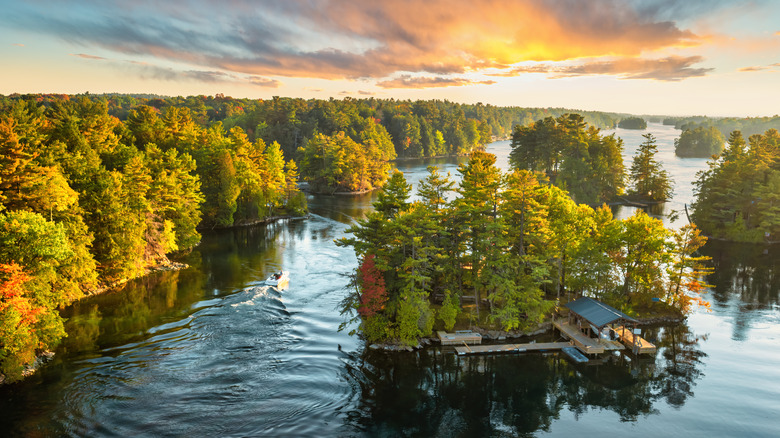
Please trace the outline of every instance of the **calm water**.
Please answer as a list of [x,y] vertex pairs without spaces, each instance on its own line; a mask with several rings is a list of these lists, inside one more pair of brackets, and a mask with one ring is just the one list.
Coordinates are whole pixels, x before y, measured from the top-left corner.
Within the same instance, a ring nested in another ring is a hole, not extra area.
[[[358,340],[340,331],[338,305],[345,293],[346,273],[357,265],[353,251],[333,245],[351,223],[369,210],[372,196],[310,198],[311,219],[205,235],[201,246],[183,259],[193,267],[183,271],[153,275],[129,284],[125,289],[82,301],[66,310],[69,335],[50,364],[25,382],[0,388],[0,434],[11,436],[543,436],[581,435],[680,436],[780,436],[780,308],[778,304],[780,248],[712,243],[705,248],[718,270],[709,280],[717,287],[707,295],[713,310],[695,312],[684,326],[649,328],[644,334],[661,348],[655,356],[612,356],[599,365],[574,365],[556,354],[459,358],[446,350],[433,348],[412,353],[386,353],[365,349]],[[679,132],[670,127],[650,125],[659,142],[660,156],[676,183],[675,200],[654,213],[661,216],[690,203],[695,172],[705,167],[705,160],[674,158],[673,141]],[[399,163],[411,183],[425,176],[425,165],[434,164],[456,176],[457,160]],[[262,285],[267,274],[283,267],[293,272],[289,289],[281,293]],[[626,141],[627,159],[642,140],[640,131],[615,130]],[[505,168],[509,142],[498,142],[489,147]]]

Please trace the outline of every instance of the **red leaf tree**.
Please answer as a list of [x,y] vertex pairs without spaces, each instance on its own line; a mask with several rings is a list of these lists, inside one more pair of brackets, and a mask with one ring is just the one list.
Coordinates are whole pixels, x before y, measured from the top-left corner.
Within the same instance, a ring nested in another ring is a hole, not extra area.
[[364,319],[375,315],[383,310],[388,299],[383,273],[375,266],[375,256],[372,254],[368,254],[364,258],[359,270],[359,279],[361,288],[360,304],[358,308],[358,312]]

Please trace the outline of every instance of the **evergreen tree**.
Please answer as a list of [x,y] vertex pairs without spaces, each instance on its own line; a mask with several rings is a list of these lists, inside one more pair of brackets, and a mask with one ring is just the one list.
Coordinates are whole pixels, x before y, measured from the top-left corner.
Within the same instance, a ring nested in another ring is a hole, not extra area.
[[646,134],[642,136],[646,139],[639,147],[638,153],[634,156],[630,170],[630,179],[633,185],[628,193],[641,199],[655,201],[665,201],[671,198],[673,193],[672,182],[668,174],[662,167],[661,163],[656,160],[657,148],[655,137],[651,134]]

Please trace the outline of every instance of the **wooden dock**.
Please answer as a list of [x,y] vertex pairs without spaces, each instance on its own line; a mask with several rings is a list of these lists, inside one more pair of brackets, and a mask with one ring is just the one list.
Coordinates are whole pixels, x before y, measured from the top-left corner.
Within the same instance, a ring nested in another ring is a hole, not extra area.
[[628,328],[621,326],[614,329],[620,340],[634,353],[655,353],[657,349],[655,345],[644,339],[640,336],[636,335]]
[[559,350],[565,347],[570,347],[572,343],[566,342],[553,342],[549,343],[537,343],[515,344],[482,345],[474,346],[462,345],[464,346],[456,346],[455,349],[458,355],[494,354],[501,353],[517,353],[537,351],[546,351]]
[[599,343],[603,345],[606,351],[617,351],[624,350],[627,348],[621,343],[622,342],[605,339],[599,339]]
[[482,336],[480,334],[469,331],[460,331],[453,333],[449,333],[442,331],[437,331],[437,334],[443,346],[450,345],[472,345],[481,344],[482,340]]
[[607,349],[600,343],[598,339],[591,338],[583,334],[577,327],[562,321],[553,321],[553,325],[567,338],[571,340],[578,349],[584,353],[589,354],[597,354],[602,353]]

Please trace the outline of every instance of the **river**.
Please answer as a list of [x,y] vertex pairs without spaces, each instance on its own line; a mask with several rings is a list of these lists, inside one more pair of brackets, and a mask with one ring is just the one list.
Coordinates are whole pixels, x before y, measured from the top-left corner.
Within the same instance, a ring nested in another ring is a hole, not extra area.
[[[575,365],[556,353],[474,357],[459,357],[443,349],[431,348],[410,353],[391,353],[366,349],[359,340],[340,330],[339,306],[356,260],[351,248],[339,248],[332,242],[368,210],[375,193],[348,197],[309,197],[311,218],[207,234],[198,248],[181,259],[192,266],[184,271],[157,273],[129,283],[124,289],[83,300],[64,310],[68,335],[49,364],[24,382],[0,387],[0,430],[4,436],[508,436],[630,435],[635,436],[780,436],[780,363],[779,248],[714,242],[704,248],[718,270],[708,280],[716,286],[704,297],[712,302],[711,311],[699,309],[681,326],[648,328],[644,334],[660,348],[654,356],[613,355],[599,365]],[[676,182],[675,199],[653,212],[661,217],[690,203],[695,172],[706,167],[706,160],[674,158],[673,143],[680,131],[652,123],[648,129],[659,141],[659,158]],[[398,163],[412,184],[425,176],[429,163],[456,177],[457,158]],[[262,284],[268,273],[283,268],[292,272],[290,287],[281,293]],[[616,129],[615,133],[625,140],[627,161],[646,132]],[[509,141],[490,144],[500,166],[506,169]],[[685,222],[683,217],[666,223],[676,226]]]

